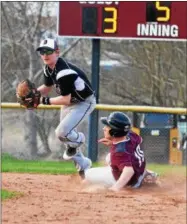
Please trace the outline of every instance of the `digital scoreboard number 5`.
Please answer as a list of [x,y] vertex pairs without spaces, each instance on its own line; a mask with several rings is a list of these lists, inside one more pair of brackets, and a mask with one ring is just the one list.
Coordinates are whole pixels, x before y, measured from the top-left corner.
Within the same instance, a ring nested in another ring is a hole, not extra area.
[[146,21],[149,22],[169,22],[171,17],[171,2],[163,2],[157,1],[155,2],[147,2],[146,5]]
[[[97,34],[98,32],[98,10],[100,10],[96,7],[83,7],[82,10],[82,30],[83,34]],[[118,15],[117,8],[113,7],[104,7],[102,11],[102,30],[101,32],[105,34],[109,34],[116,33],[117,31],[117,21]]]
[[154,2],[147,2],[146,5],[146,21],[147,23],[137,25],[137,35],[140,36],[144,37],[148,37],[173,38],[178,38],[179,36],[179,26],[176,24],[171,24],[171,12],[172,2],[166,2],[156,1]]

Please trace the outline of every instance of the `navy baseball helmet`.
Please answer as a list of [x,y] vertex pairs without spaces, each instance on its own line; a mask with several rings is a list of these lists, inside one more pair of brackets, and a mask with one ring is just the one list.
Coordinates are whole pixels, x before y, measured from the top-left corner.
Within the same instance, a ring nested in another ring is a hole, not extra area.
[[101,119],[100,119],[103,124],[110,127],[112,129],[109,132],[111,136],[115,137],[119,137],[126,136],[129,131],[130,131],[131,127],[131,122],[128,116],[125,114],[121,112],[113,112],[107,117],[101,117]]

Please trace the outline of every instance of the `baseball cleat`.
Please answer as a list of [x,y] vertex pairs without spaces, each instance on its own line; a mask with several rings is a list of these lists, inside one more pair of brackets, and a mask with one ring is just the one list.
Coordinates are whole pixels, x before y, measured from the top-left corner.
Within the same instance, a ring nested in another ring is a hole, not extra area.
[[72,157],[72,159],[75,163],[76,168],[78,172],[84,170],[89,169],[92,165],[92,161],[88,158],[83,155],[82,152],[78,151],[75,156]]
[[92,165],[92,161],[88,158],[84,156],[82,152],[80,150],[76,148],[68,147],[65,151],[63,155],[63,159],[66,160],[73,160],[76,168],[79,173],[80,176],[83,180],[84,178],[84,171],[90,168],[91,168]]
[[80,177],[81,177],[82,180],[86,179],[85,178],[85,171],[83,170],[78,172]]
[[68,160],[72,159],[72,158],[77,152],[77,148],[72,147],[68,146],[67,145],[67,149],[64,151],[63,158],[64,160]]
[[154,183],[152,184],[157,183],[158,177],[159,177],[158,173],[150,171],[147,171],[147,173],[144,179],[145,182],[148,183]]
[[78,172],[80,177],[83,179],[85,178],[85,170],[89,169],[89,167],[90,169],[92,165],[92,161],[88,158],[83,155],[82,152],[78,151],[76,155],[72,157],[73,162],[74,160],[75,166]]

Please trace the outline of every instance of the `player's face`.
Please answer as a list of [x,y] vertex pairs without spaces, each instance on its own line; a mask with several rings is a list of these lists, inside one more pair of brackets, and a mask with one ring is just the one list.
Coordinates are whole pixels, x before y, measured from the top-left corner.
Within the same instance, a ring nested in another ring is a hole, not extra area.
[[44,49],[45,50],[41,50],[40,53],[42,59],[44,63],[45,64],[49,66],[52,65],[56,64],[57,56],[58,58],[58,53],[57,51]]
[[104,137],[107,139],[111,139],[111,136],[109,132],[111,129],[109,126],[104,126],[103,130],[104,134]]

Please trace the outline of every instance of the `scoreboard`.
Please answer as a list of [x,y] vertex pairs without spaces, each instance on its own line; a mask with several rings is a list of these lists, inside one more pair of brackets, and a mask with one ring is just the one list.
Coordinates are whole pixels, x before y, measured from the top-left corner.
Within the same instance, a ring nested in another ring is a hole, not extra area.
[[171,40],[186,41],[187,39],[187,2],[173,1],[143,1],[139,2],[117,1],[77,1],[71,2],[61,1],[59,3],[58,30],[58,35],[70,37],[104,38],[139,39]]

